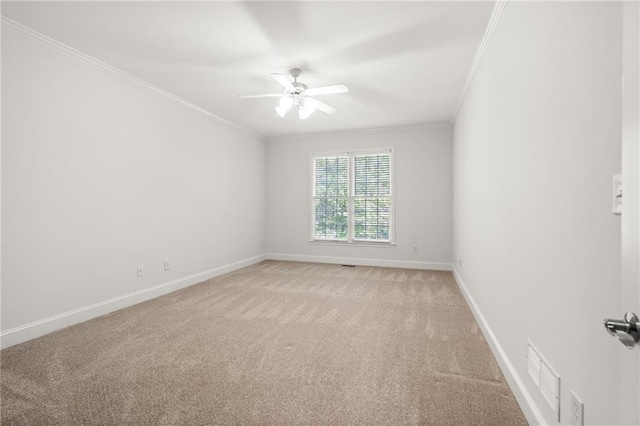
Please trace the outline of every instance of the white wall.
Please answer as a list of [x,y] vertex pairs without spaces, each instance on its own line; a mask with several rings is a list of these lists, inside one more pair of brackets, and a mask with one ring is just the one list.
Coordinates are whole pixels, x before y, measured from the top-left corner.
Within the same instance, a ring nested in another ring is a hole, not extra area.
[[[5,29],[2,35],[2,206],[2,321],[4,346],[159,293],[143,291],[171,282],[167,290],[198,281],[237,265],[259,260],[264,253],[260,243],[266,239],[266,143],[258,137],[201,114],[166,97],[50,49]],[[82,312],[74,311],[136,292],[145,294]],[[144,265],[144,277],[136,278],[136,266]],[[163,272],[164,259],[171,261],[171,271]]]
[[620,89],[622,13],[620,3],[554,2],[508,2],[483,62],[470,89],[454,125],[454,256],[457,272],[504,354],[504,365],[512,367],[516,378],[521,381],[546,424],[558,424],[527,374],[526,347],[529,338],[561,376],[561,400],[562,424],[570,424],[570,393],[572,389],[584,400],[586,424],[616,424],[619,420],[620,358],[621,345],[604,332],[602,318],[620,316],[620,217],[611,215],[612,177],[621,169],[621,100]]
[[[271,258],[343,263],[370,264],[389,266],[427,268],[450,268],[452,240],[452,159],[451,130],[448,125],[441,125],[308,135],[304,136],[273,138],[267,142],[268,198],[268,251]],[[395,221],[396,247],[329,246],[310,243],[310,153],[370,148],[380,148],[393,147],[395,158]],[[415,245],[419,246],[419,253],[412,252]]]

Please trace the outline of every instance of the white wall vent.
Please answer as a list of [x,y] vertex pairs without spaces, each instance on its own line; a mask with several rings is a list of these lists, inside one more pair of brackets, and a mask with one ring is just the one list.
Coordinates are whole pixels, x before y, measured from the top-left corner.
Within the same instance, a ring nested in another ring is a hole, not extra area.
[[560,421],[560,377],[540,354],[534,346],[528,340],[528,350],[527,354],[528,364],[528,371],[536,386],[541,392],[544,398],[549,404],[556,414],[557,421]]

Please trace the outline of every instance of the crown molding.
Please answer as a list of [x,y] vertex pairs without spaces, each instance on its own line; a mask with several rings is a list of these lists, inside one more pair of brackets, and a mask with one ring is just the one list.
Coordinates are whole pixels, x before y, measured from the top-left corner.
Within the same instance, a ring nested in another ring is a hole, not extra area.
[[388,132],[412,130],[424,130],[447,129],[451,128],[451,123],[447,122],[439,122],[437,123],[421,123],[393,126],[371,128],[351,129],[313,132],[308,133],[294,134],[274,135],[266,137],[267,142],[271,141],[318,137],[319,136],[336,136],[366,133]]
[[205,116],[255,136],[263,139],[264,136],[254,131],[219,116],[206,109],[133,75],[91,56],[30,28],[2,15],[0,20],[2,28],[37,43],[54,51],[79,61],[137,86],[148,90],[189,108]]
[[468,74],[459,100],[451,120],[451,124],[454,124],[468,91],[482,63],[491,42],[508,0],[496,0],[489,21],[488,25],[478,48],[471,68]]

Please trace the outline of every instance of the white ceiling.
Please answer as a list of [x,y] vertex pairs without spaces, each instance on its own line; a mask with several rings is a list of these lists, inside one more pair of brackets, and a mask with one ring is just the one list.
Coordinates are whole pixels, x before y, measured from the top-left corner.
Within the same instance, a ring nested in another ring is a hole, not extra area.
[[[493,2],[233,2],[177,2],[2,2],[3,15],[183,98],[221,117],[266,136],[445,122],[452,118],[477,49],[489,20]],[[284,120],[275,115],[276,98],[240,100],[237,95],[279,92],[280,87],[268,74],[274,72],[286,74],[294,66],[304,71],[298,80],[312,87],[343,83],[350,88],[349,94],[327,95],[318,99],[339,109],[333,116],[318,111],[305,121],[290,113]]]

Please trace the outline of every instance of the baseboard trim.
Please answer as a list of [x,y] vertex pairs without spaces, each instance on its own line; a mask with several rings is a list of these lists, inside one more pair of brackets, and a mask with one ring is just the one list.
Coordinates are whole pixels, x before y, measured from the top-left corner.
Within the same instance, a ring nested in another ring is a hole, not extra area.
[[172,292],[257,263],[267,259],[266,253],[238,261],[176,280],[113,298],[108,300],[83,307],[10,329],[0,333],[0,345],[2,349],[48,334],[66,327],[104,315]]
[[508,358],[505,352],[484,316],[462,280],[456,268],[452,265],[451,269],[458,285],[482,331],[507,381],[527,420],[530,425],[542,425],[546,424],[544,418],[514,367]]
[[407,261],[397,260],[339,257],[335,257],[308,255],[303,255],[280,253],[267,253],[267,259],[272,260],[306,262],[317,263],[340,264],[345,264],[363,266],[369,266],[412,269],[451,271],[451,263],[435,262]]

